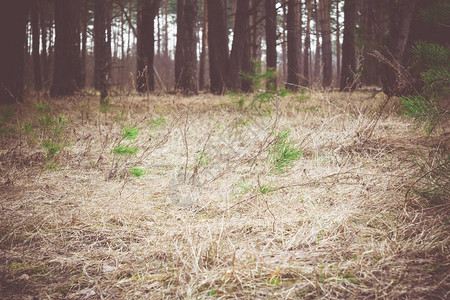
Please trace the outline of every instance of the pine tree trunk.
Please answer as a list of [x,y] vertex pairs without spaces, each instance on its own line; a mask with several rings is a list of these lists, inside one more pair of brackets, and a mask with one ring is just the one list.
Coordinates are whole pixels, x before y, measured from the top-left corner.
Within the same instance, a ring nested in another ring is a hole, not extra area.
[[320,35],[320,28],[319,24],[321,19],[321,13],[317,4],[318,0],[314,0],[314,8],[316,17],[315,21],[316,39],[315,57],[314,62],[314,77],[316,82],[319,82],[321,73],[320,71],[321,67],[321,55],[320,48],[321,50]]
[[389,53],[385,54],[393,60],[393,64],[397,65],[394,69],[390,66],[385,66],[385,75],[383,79],[383,92],[390,96],[396,94],[400,95],[406,92],[402,90],[401,83],[397,81],[398,77],[396,74],[401,70],[397,70],[403,63],[403,57],[408,39],[416,5],[419,0],[404,0],[397,4],[397,5],[393,10],[394,15],[393,18],[398,20],[398,24],[393,25],[390,31],[390,41],[388,47]]
[[304,47],[303,74],[303,81],[302,85],[305,86],[309,86],[310,84],[310,43],[311,45],[310,38],[310,30],[311,8],[311,0],[306,0],[306,10],[307,16],[305,38]]
[[343,52],[342,59],[342,66],[340,86],[340,91],[351,91],[356,88],[355,79],[356,64],[355,41],[355,34],[357,18],[357,13],[356,0],[345,0],[344,7],[344,14],[345,18],[344,23],[344,31],[342,51]]
[[379,76],[380,74],[379,63],[370,53],[379,48],[379,44],[383,42],[380,33],[383,21],[377,8],[380,4],[380,0],[375,2],[368,0],[362,0],[361,5],[360,30],[360,39],[363,46],[361,50],[363,57],[364,57],[362,69],[362,83],[368,86],[379,85]]
[[42,47],[41,58],[43,78],[46,87],[50,77],[49,72],[49,61],[47,49],[48,45],[47,40],[48,24],[47,16],[48,14],[46,10],[48,8],[41,4],[40,11],[40,16],[41,16],[40,20],[41,34],[41,43]]
[[283,12],[282,17],[283,15],[282,30],[282,39],[283,41],[281,45],[282,47],[282,76],[283,74],[282,78],[285,82],[287,79],[287,72],[288,74],[287,67],[287,25],[286,27],[287,20],[287,0],[282,0],[283,2],[282,1],[283,7],[282,5]]
[[108,78],[111,78],[112,75],[111,70],[113,56],[112,51],[112,20],[114,16],[113,15],[113,5],[112,0],[107,0],[106,5],[106,22],[106,40],[107,62],[107,70]]
[[161,0],[144,0],[141,8],[139,8],[138,14],[137,47],[137,67],[136,90],[141,93],[148,93],[155,89],[153,64],[154,56],[154,21],[155,17],[158,12]]
[[298,81],[300,86],[304,80],[302,75],[303,71],[303,14],[302,1],[298,0],[298,7],[297,22],[296,20],[297,27],[296,31],[298,36],[298,49],[297,53],[298,59],[297,57],[298,65]]
[[[266,45],[266,65],[268,70],[277,71],[277,51],[276,47],[277,39],[277,21],[276,0],[265,0],[265,4],[266,18],[265,23]],[[269,86],[265,88],[272,90],[277,90],[277,77],[269,80]]]
[[207,1],[203,0],[203,4],[202,35],[202,45],[200,58],[199,73],[199,90],[204,90],[206,86],[206,70],[207,50],[208,28],[207,20],[208,10],[207,5]]
[[168,42],[169,38],[168,29],[168,4],[169,0],[165,0],[164,5],[164,14],[165,18],[164,29],[164,55],[167,59],[169,57]]
[[94,8],[94,59],[95,63],[94,70],[94,85],[95,89],[99,90],[101,95],[101,103],[103,103],[108,94],[107,89],[108,58],[106,36],[106,23],[107,5],[106,0],[96,0]]
[[249,29],[250,15],[250,0],[239,0],[237,4],[236,17],[232,47],[230,58],[228,87],[234,90],[241,90],[247,92],[251,89],[251,82],[249,79],[245,80],[243,78],[243,73],[250,74],[252,70],[251,65],[251,53]]
[[252,49],[251,54],[251,60],[254,61],[260,62],[262,57],[262,38],[263,24],[260,20],[262,15],[262,11],[263,9],[261,0],[251,0],[250,3],[251,17],[250,15],[251,29],[251,45]]
[[78,88],[76,82],[79,65],[79,50],[77,47],[77,19],[76,12],[77,0],[66,0],[64,1],[55,1],[55,26],[56,30],[55,45],[55,61],[53,78],[53,82],[51,87],[50,94],[53,97],[72,95]]
[[228,31],[226,21],[227,19],[225,1],[223,0],[207,0],[208,10],[208,32],[209,32],[208,36],[210,75],[210,89],[212,93],[218,94],[222,94],[225,90],[227,86],[226,82],[227,78],[227,69],[229,64],[228,51]]
[[34,86],[36,91],[42,90],[41,66],[40,57],[40,37],[39,14],[39,0],[32,0],[31,15],[32,39],[33,40],[32,45],[33,66],[34,80]]
[[331,4],[330,0],[319,0],[320,9],[321,13],[321,24],[322,46],[323,73],[322,85],[326,88],[331,86],[332,82],[332,55],[331,32],[331,17],[330,12],[331,8]]
[[196,28],[198,9],[197,0],[177,0],[177,40],[175,60],[175,88],[181,90],[184,95],[194,95],[198,93],[197,84],[197,66],[196,37]]
[[9,3],[1,5],[0,14],[0,40],[8,43],[8,47],[3,47],[0,57],[0,104],[10,104],[23,100],[23,93],[24,83],[23,79],[24,71],[24,49],[26,41],[26,31],[25,27],[28,10],[28,1],[24,0],[17,0]]
[[83,0],[80,16],[81,28],[81,47],[80,70],[80,88],[85,88],[86,86],[86,67],[87,49],[87,45],[88,17],[88,7],[87,0]]
[[341,31],[339,18],[340,14],[339,6],[340,4],[340,0],[336,0],[336,80],[339,84],[340,83],[341,65],[341,50],[340,35],[340,31]]
[[286,88],[295,91],[298,89],[299,83],[299,68],[298,56],[299,48],[298,50],[299,42],[298,43],[299,36],[297,31],[298,29],[298,23],[299,9],[297,0],[288,0],[287,29],[287,68],[288,75],[287,79]]

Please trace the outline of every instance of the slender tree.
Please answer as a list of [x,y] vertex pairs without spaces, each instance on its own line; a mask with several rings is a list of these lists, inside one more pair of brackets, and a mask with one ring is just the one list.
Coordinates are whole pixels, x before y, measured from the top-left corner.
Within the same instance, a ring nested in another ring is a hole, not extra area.
[[88,0],[83,0],[81,5],[80,12],[80,23],[81,39],[81,43],[80,66],[80,72],[79,87],[83,89],[86,85],[86,70],[87,48],[88,25],[89,15],[88,4]]
[[340,4],[340,0],[336,0],[336,14],[335,12],[336,20],[336,74],[337,82],[340,82],[341,64],[341,51],[340,34],[341,30],[339,16],[340,18],[340,7],[339,9]]
[[344,25],[343,50],[342,61],[342,66],[340,86],[341,91],[345,90],[350,91],[356,88],[355,80],[356,64],[355,41],[355,34],[357,19],[357,11],[356,0],[345,0],[344,5],[344,18],[345,16]]
[[263,0],[250,0],[250,30],[251,56],[251,60],[260,62],[262,55],[262,40],[263,24],[261,21],[263,10]]
[[238,90],[249,91],[251,87],[251,81],[243,79],[243,73],[250,74],[252,70],[249,28],[250,16],[250,0],[239,0],[237,3],[232,49],[230,54],[229,77],[229,85],[228,87],[234,90]]
[[40,30],[39,21],[40,23],[39,14],[39,0],[32,0],[31,15],[32,39],[32,48],[34,79],[34,86],[37,91],[40,91],[42,88],[41,65],[40,56]]
[[320,31],[320,27],[321,13],[319,7],[316,2],[319,0],[314,0],[315,23],[316,39],[315,55],[314,62],[314,73],[315,81],[319,81],[321,72],[320,70],[321,62],[321,50]]
[[103,103],[108,94],[107,91],[108,58],[107,48],[106,33],[106,19],[107,17],[106,12],[107,0],[96,0],[94,8],[94,58],[95,62],[94,71],[94,85],[95,89],[99,90],[101,95],[101,102]]
[[323,71],[323,76],[322,83],[323,87],[330,87],[332,83],[332,55],[331,32],[331,16],[330,12],[331,8],[331,4],[330,0],[320,0],[319,2],[321,15],[321,19],[320,24],[322,40],[322,49]]
[[177,0],[177,41],[175,59],[175,88],[181,90],[186,95],[198,94],[197,81],[197,63],[196,40],[196,28],[198,9],[197,0]]
[[400,70],[399,69],[403,64],[403,58],[405,51],[416,6],[418,0],[404,0],[399,2],[395,7],[392,7],[392,18],[393,22],[390,29],[390,38],[388,44],[388,53],[385,55],[393,60],[393,64],[395,67],[388,65],[385,66],[385,73],[382,80],[383,84],[383,91],[388,95],[401,94],[404,92],[401,87],[397,85],[397,74]]
[[0,10],[0,40],[8,46],[2,46],[2,55],[0,55],[0,104],[10,104],[22,100],[24,83],[23,81],[24,67],[24,50],[26,39],[25,32],[25,28],[29,4],[29,0],[16,0],[7,4],[3,4]]
[[291,90],[297,90],[299,85],[299,63],[298,58],[299,46],[299,42],[298,40],[300,37],[297,31],[298,27],[299,5],[298,0],[288,0],[287,3],[288,7],[287,22],[287,48],[288,63],[287,61],[288,69],[288,76],[287,80],[286,87]]
[[[266,65],[268,70],[276,71],[277,69],[277,33],[277,19],[276,0],[265,0],[265,9],[266,15],[265,24],[266,46]],[[270,85],[268,88],[276,90],[277,88],[277,79],[273,77],[270,81]]]
[[50,94],[53,97],[71,95],[78,89],[76,81],[79,64],[79,50],[77,42],[77,16],[76,16],[78,1],[74,0],[66,0],[64,1],[55,1],[55,26],[56,30],[55,45],[55,62],[54,67],[53,82],[51,87]]
[[155,86],[154,79],[154,71],[153,67],[154,53],[154,21],[155,17],[158,12],[161,0],[143,0],[141,5],[138,9],[137,34],[137,71],[136,88],[139,93],[147,93],[154,90]]
[[206,72],[207,50],[208,28],[207,17],[208,13],[207,2],[206,0],[203,0],[203,8],[202,29],[202,41],[200,58],[199,71],[199,88],[200,90],[204,90],[206,86]]
[[208,10],[208,32],[210,33],[208,36],[210,76],[210,89],[212,93],[218,94],[222,94],[225,90],[227,86],[226,82],[227,78],[227,71],[229,62],[228,53],[228,31],[226,21],[226,1],[222,0],[207,0]]
[[311,4],[311,0],[305,0],[306,4],[306,10],[307,16],[305,30],[304,52],[303,69],[303,80],[302,85],[305,86],[309,86],[310,82],[310,54],[311,56],[310,49],[311,42],[310,39],[310,28],[311,10],[312,6]]
[[42,71],[43,79],[44,83],[48,82],[50,76],[49,74],[50,70],[48,54],[47,47],[48,49],[48,42],[47,38],[48,34],[48,22],[49,24],[48,17],[48,7],[45,2],[41,2],[41,4],[39,8],[40,10],[40,16],[41,38],[41,49],[42,47],[41,55]]

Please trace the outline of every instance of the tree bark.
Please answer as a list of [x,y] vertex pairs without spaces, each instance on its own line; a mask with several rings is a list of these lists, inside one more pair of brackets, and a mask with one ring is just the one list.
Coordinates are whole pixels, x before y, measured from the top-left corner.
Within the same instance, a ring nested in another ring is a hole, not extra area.
[[322,49],[323,71],[323,75],[322,84],[324,88],[330,87],[332,83],[332,55],[331,32],[331,17],[330,12],[331,8],[331,4],[330,0],[320,0],[319,2],[321,14],[321,23]]
[[344,7],[344,13],[345,17],[344,24],[343,50],[342,61],[342,66],[340,86],[340,91],[352,91],[356,88],[355,79],[356,66],[355,41],[355,34],[357,18],[357,13],[356,0],[345,0]]
[[96,0],[94,8],[94,59],[95,63],[94,70],[94,86],[96,90],[100,91],[101,99],[101,103],[103,103],[108,94],[107,89],[108,60],[107,46],[106,35],[106,11],[107,13],[106,4],[107,6],[106,0]]
[[161,0],[144,0],[142,6],[138,9],[137,40],[137,67],[136,90],[141,93],[148,93],[155,89],[153,64],[154,56],[154,21],[155,17],[158,12]]
[[316,39],[315,55],[314,64],[314,77],[316,82],[319,82],[320,78],[321,70],[320,72],[321,60],[321,52],[320,31],[320,27],[319,22],[320,24],[321,13],[319,7],[316,2],[319,0],[314,0],[314,8],[316,17],[315,21]]
[[199,74],[199,88],[200,90],[204,90],[206,86],[206,70],[207,50],[208,28],[207,16],[208,14],[207,1],[203,0],[203,4],[202,35],[202,45],[200,57]]
[[42,50],[41,54],[42,70],[43,80],[47,88],[47,83],[49,80],[50,76],[49,72],[50,72],[48,53],[47,51],[48,43],[47,39],[48,33],[47,35],[48,29],[48,17],[47,6],[44,5],[44,3],[41,3],[40,10],[40,14],[41,40]]
[[[277,51],[276,47],[277,39],[277,19],[276,0],[265,0],[265,4],[266,18],[265,23],[266,45],[266,62],[267,70],[277,72]],[[270,79],[269,84],[266,88],[270,90],[277,90],[277,77]]]
[[306,0],[306,12],[307,14],[306,27],[304,47],[304,51],[303,56],[304,54],[303,67],[303,80],[302,85],[305,86],[309,86],[310,84],[310,63],[309,65],[310,59],[310,43],[311,45],[310,38],[310,29],[311,9],[312,5],[311,4],[311,0]]
[[81,46],[80,69],[80,78],[79,87],[81,88],[85,88],[86,86],[86,68],[87,48],[88,14],[89,13],[87,0],[83,0],[80,16],[81,28]]
[[263,24],[260,20],[262,15],[262,0],[250,0],[250,13],[251,13],[250,17],[251,39],[251,60],[254,61],[260,62],[262,57],[262,38]]
[[208,36],[210,75],[210,89],[212,93],[218,94],[222,94],[225,90],[227,86],[226,82],[227,78],[227,70],[229,62],[228,53],[228,31],[226,21],[227,20],[226,13],[225,0],[207,0],[208,10],[208,32],[210,33]]
[[77,47],[77,19],[76,12],[77,0],[66,0],[64,1],[55,1],[55,26],[56,30],[55,45],[55,60],[53,82],[51,87],[50,94],[53,97],[72,95],[78,88],[76,83],[78,67],[79,67],[79,50]]
[[281,44],[282,50],[282,58],[281,56],[282,64],[282,75],[283,80],[287,80],[287,72],[288,74],[287,67],[287,25],[286,27],[287,19],[287,0],[282,0],[282,8],[283,12],[282,14],[283,18],[282,25],[282,40],[283,40]]
[[39,16],[39,0],[33,0],[31,10],[31,16],[32,38],[32,48],[33,64],[34,82],[34,86],[36,91],[41,91],[42,89],[41,67],[40,56],[40,30],[39,21],[40,23]]
[[340,83],[341,65],[341,50],[340,35],[340,31],[341,31],[339,18],[340,14],[339,6],[340,4],[340,0],[336,0],[336,81]]
[[197,81],[197,63],[196,40],[196,28],[198,8],[197,0],[177,0],[177,40],[175,60],[175,88],[181,90],[184,95],[193,95],[198,94]]
[[250,75],[252,71],[250,39],[249,31],[250,17],[250,0],[238,0],[237,5],[234,32],[231,54],[230,53],[229,75],[229,85],[228,87],[236,91],[239,90],[246,92],[250,91],[251,87],[251,78],[243,79],[243,73]]
[[288,75],[287,79],[286,88],[295,91],[298,89],[299,83],[299,69],[298,54],[299,50],[298,48],[299,44],[298,39],[299,39],[299,35],[297,31],[299,26],[298,23],[299,9],[298,0],[287,0],[288,7],[287,22],[287,60]]
[[383,80],[382,78],[383,86],[383,92],[389,96],[404,94],[402,83],[398,81],[398,77],[396,74],[402,71],[400,69],[403,64],[403,57],[408,39],[416,5],[419,0],[404,0],[397,4],[397,5],[393,10],[393,19],[398,20],[398,24],[394,23],[390,31],[390,40],[388,46],[389,53],[385,54],[393,60],[393,66],[385,66],[385,72]]
[[2,3],[0,11],[0,39],[3,43],[7,43],[7,47],[3,47],[0,57],[0,104],[10,104],[23,100],[23,93],[24,83],[23,79],[24,69],[24,49],[26,41],[25,28],[29,4],[29,0],[18,0],[7,3]]

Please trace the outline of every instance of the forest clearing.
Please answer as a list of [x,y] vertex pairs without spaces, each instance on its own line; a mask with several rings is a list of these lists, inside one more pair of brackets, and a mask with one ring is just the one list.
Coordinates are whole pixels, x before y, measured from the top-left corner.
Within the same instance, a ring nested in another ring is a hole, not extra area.
[[450,299],[450,1],[440,0],[18,0],[2,2],[0,12],[0,257],[0,299],[408,299]]
[[254,96],[241,94],[218,96],[207,94],[187,98],[176,95],[136,95],[112,97],[110,105],[99,107],[98,96],[81,95],[58,99],[34,98],[1,113],[0,186],[0,299],[310,299],[315,298],[338,299],[449,299],[449,199],[437,203],[428,202],[416,196],[412,189],[421,188],[421,158],[439,157],[449,151],[448,134],[425,135],[410,118],[401,115],[397,98],[389,99],[381,93],[325,93],[305,91],[256,103]]

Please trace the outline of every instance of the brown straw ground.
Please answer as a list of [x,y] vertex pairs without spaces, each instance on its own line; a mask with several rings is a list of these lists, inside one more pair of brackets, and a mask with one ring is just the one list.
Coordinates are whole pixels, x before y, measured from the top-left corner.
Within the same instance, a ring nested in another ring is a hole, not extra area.
[[[381,95],[371,98],[364,94],[310,93],[277,99],[274,103],[251,104],[251,95],[241,109],[237,98],[206,95],[189,98],[176,96],[114,97],[111,106],[100,110],[96,98],[84,96],[58,100],[31,100],[17,109],[9,126],[14,129],[1,137],[0,160],[0,299],[376,299],[448,299],[450,290],[449,229],[449,202],[431,205],[410,194],[405,200],[405,192],[418,176],[417,157],[446,147],[439,136],[427,137],[408,120],[398,115],[395,100],[388,102],[379,121],[375,121],[385,100]],[[25,124],[37,116],[36,105],[48,102],[52,116],[62,115],[69,120],[63,136],[65,146],[50,162],[42,147],[43,129],[33,136],[23,130]],[[283,129],[289,129],[292,142],[303,151],[303,156],[282,174],[270,174],[267,163],[274,136]],[[111,153],[120,144],[133,143],[139,150],[137,155],[121,156]],[[135,125],[140,131],[136,141],[120,141],[121,132],[126,125]],[[128,171],[133,165],[145,171],[145,177],[133,177]]]

